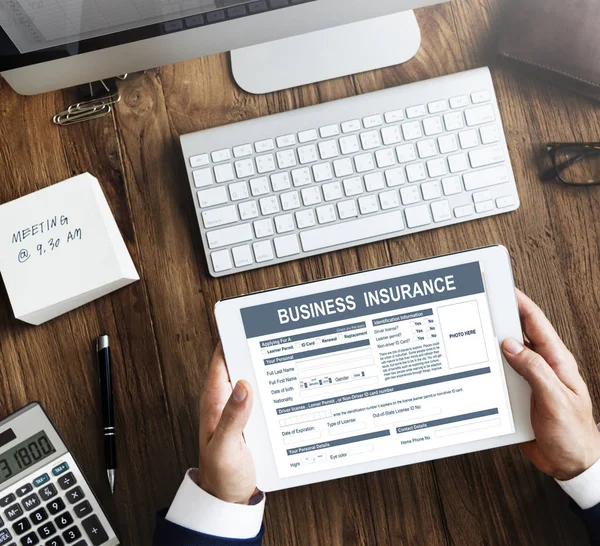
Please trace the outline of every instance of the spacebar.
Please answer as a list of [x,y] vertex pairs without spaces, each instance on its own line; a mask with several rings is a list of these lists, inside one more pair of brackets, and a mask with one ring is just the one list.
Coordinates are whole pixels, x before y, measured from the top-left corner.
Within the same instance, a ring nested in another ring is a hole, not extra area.
[[403,215],[401,211],[392,212],[352,221],[344,222],[300,233],[303,250],[308,252],[359,241],[362,240],[398,232],[404,229]]

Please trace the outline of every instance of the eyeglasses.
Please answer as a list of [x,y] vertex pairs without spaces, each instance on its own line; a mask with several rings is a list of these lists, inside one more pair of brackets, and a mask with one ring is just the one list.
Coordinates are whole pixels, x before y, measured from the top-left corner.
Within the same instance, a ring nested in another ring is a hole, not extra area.
[[587,186],[600,184],[600,143],[573,144],[561,143],[552,143],[547,145],[547,150],[551,157],[553,165],[551,169],[542,174],[541,181],[551,181],[557,178],[562,182],[569,185],[574,185]]

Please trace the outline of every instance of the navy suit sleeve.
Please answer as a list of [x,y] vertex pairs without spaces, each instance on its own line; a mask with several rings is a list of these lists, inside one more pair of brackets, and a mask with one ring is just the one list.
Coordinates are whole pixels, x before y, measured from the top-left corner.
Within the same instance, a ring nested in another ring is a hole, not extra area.
[[154,534],[153,546],[261,546],[264,529],[264,525],[256,537],[249,539],[234,539],[218,537],[195,532],[165,520],[166,510],[157,513],[155,536]]
[[571,507],[573,510],[580,518],[586,526],[590,540],[590,544],[593,546],[600,546],[600,504],[597,505],[589,509],[585,510],[580,509],[575,503],[571,503]]

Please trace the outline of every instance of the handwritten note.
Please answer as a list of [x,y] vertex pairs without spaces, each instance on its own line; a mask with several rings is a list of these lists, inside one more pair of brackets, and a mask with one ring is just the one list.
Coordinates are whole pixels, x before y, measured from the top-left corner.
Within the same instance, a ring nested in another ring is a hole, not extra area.
[[83,174],[0,206],[0,268],[16,318],[33,324],[39,324],[135,281],[139,278],[98,181],[89,174]]

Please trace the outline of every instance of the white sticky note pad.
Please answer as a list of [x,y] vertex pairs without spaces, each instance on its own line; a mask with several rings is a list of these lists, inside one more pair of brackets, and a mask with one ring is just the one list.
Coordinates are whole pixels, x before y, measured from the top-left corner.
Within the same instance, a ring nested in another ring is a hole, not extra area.
[[85,173],[0,206],[0,269],[16,319],[38,325],[136,281],[139,277],[97,178]]

